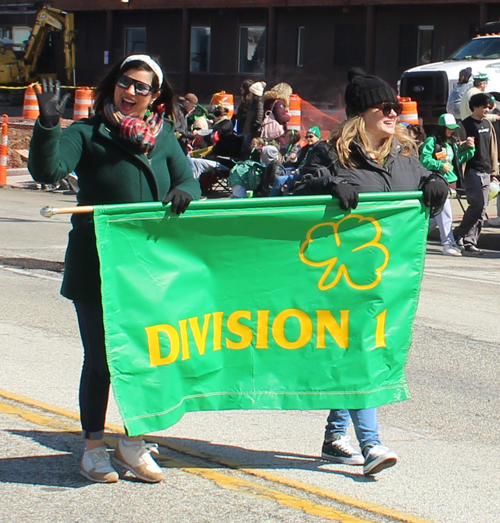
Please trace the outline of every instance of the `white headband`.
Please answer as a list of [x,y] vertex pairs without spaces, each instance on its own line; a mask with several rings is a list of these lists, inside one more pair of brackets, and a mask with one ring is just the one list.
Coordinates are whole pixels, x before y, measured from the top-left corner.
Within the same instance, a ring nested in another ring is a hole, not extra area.
[[141,54],[134,54],[136,55],[131,55],[126,58],[122,63],[120,69],[127,63],[133,61],[141,61],[145,63],[152,69],[156,76],[161,89],[163,82],[163,73],[160,67],[157,62],[147,55]]

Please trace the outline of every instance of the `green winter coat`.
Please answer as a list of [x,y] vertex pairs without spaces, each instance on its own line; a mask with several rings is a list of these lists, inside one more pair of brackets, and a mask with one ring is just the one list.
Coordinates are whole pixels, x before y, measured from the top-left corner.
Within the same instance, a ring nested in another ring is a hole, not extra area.
[[[162,133],[158,136],[153,151],[147,156],[132,144],[119,137],[118,129],[108,124],[102,115],[79,121],[62,131],[59,125],[49,130],[41,126],[38,120],[35,124],[31,141],[28,167],[34,180],[46,184],[54,184],[73,171],[78,175],[80,190],[77,195],[78,205],[91,205],[133,203],[159,201],[173,188],[178,188],[198,199],[201,193],[199,182],[194,177],[174,134],[174,124],[165,119]],[[73,228],[70,232],[65,261],[65,272],[61,292],[67,298],[96,304],[101,300],[99,266],[92,214],[74,214],[72,218]]]

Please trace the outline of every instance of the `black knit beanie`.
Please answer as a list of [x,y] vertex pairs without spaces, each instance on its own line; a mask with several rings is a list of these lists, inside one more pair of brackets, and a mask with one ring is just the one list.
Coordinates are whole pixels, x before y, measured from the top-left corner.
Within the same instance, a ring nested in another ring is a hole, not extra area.
[[377,76],[367,75],[360,68],[351,68],[348,73],[348,84],[345,91],[346,117],[350,118],[363,113],[365,110],[385,102],[398,102],[395,91],[383,80]]

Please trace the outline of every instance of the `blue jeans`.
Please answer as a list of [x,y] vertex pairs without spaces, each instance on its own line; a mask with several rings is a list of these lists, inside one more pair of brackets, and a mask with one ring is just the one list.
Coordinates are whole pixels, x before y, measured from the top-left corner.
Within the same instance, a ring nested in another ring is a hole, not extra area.
[[359,444],[362,451],[367,447],[381,444],[379,436],[379,432],[376,412],[376,408],[369,409],[349,410],[331,410],[327,420],[325,435],[325,441],[331,441],[337,434],[346,434],[349,423],[349,418],[352,419]]
[[270,196],[276,196],[280,195],[282,190],[283,186],[287,185],[287,193],[291,192],[291,191],[296,180],[300,179],[300,175],[296,173],[297,174],[287,174],[276,177],[275,181],[270,193]]

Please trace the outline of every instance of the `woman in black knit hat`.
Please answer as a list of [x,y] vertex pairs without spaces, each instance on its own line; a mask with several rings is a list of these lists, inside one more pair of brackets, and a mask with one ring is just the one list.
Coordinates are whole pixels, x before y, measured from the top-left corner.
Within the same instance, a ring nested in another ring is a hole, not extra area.
[[[415,143],[403,126],[396,124],[402,108],[392,88],[383,80],[375,76],[367,75],[359,69],[351,69],[349,73],[345,96],[347,120],[332,130],[326,142],[320,142],[311,153],[302,171],[303,175],[294,188],[294,195],[321,194],[330,194],[339,198],[339,206],[346,211],[357,207],[359,192],[379,192],[424,190],[424,203],[435,213],[441,210],[448,193],[448,186],[444,178],[430,173],[420,164]],[[351,410],[331,410],[328,418],[321,457],[335,462],[354,465],[364,465],[364,474],[374,474],[397,463],[397,455],[381,444],[375,408]],[[357,438],[361,448],[361,454],[352,447],[346,434],[350,417],[353,421]]]

